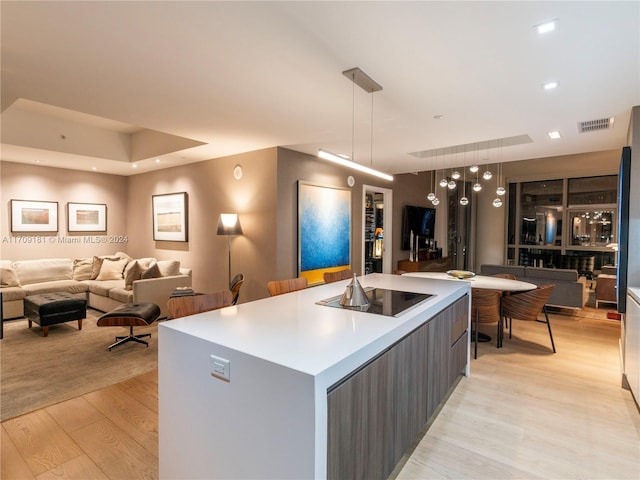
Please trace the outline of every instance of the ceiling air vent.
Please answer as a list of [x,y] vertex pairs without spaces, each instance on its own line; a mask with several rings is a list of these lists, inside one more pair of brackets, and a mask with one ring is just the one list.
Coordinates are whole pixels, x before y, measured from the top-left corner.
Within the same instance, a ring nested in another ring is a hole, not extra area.
[[606,117],[608,118],[579,122],[578,123],[578,129],[579,133],[586,133],[599,130],[603,130],[608,129],[613,127],[614,121],[614,117]]

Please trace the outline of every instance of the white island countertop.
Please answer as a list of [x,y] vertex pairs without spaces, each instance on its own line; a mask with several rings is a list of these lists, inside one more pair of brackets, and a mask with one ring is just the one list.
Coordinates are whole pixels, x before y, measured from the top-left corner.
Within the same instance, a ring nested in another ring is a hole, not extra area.
[[[428,298],[395,317],[332,307],[315,303],[342,294],[350,279],[165,322],[158,324],[159,365],[159,453],[160,479],[199,478],[323,479],[327,477],[328,413],[328,390],[343,380],[465,295],[470,295],[470,283],[378,274],[359,277],[362,287],[431,294]],[[230,374],[228,380],[219,378],[221,363]],[[468,374],[468,336],[466,344]]]
[[173,329],[228,348],[314,376],[326,371],[350,357],[344,375],[416,328],[427,318],[431,317],[471,290],[469,284],[385,274],[372,274],[358,278],[362,286],[421,293],[433,294],[428,299],[395,317],[317,305],[316,302],[342,294],[351,280],[346,280],[213,311],[161,323],[159,329]]

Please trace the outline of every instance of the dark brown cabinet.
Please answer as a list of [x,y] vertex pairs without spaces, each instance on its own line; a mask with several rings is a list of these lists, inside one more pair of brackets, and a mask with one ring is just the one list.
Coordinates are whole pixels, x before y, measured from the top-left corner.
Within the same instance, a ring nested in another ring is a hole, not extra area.
[[329,479],[383,479],[388,477],[407,450],[434,415],[440,405],[465,369],[467,357],[468,296],[464,296],[413,331],[370,362],[331,388],[328,393],[328,460],[327,471]]

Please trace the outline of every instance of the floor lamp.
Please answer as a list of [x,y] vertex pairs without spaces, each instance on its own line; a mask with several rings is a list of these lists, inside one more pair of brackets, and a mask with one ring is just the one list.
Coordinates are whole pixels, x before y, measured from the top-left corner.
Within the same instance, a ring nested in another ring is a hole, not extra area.
[[219,218],[217,228],[217,235],[228,235],[228,284],[231,285],[231,235],[242,235],[243,233],[237,214],[222,213]]

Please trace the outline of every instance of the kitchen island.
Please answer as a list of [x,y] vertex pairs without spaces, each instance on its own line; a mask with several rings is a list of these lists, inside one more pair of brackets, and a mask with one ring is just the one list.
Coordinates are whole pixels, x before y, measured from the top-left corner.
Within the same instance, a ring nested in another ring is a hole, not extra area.
[[159,324],[159,457],[161,478],[279,478],[369,478],[386,478],[438,410],[462,374],[468,374],[470,288],[468,283],[379,274],[360,277],[361,284],[387,294],[391,291],[422,293],[430,296],[395,316],[331,307],[317,302],[343,294],[347,280],[166,322]]

